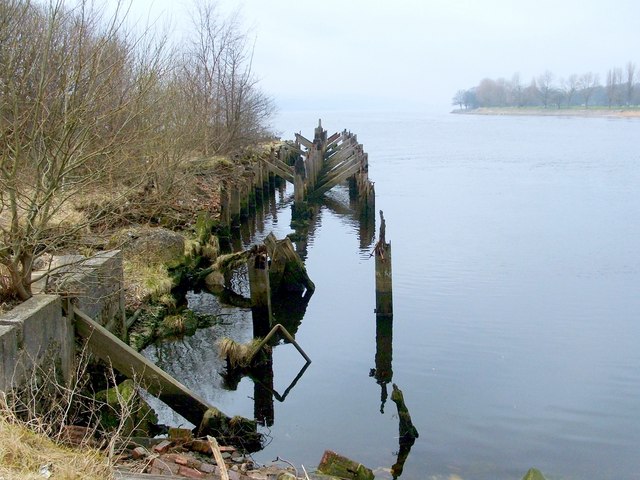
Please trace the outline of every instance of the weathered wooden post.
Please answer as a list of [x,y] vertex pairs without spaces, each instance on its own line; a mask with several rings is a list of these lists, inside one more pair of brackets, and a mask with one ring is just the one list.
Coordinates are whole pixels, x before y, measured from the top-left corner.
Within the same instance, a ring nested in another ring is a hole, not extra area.
[[240,185],[236,183],[237,184],[232,185],[230,189],[230,226],[233,228],[239,228],[241,223],[241,196]]
[[226,227],[230,227],[231,222],[230,209],[230,200],[229,187],[225,182],[220,185],[220,223]]
[[255,211],[257,203],[256,194],[256,178],[257,176],[255,170],[252,169],[247,171],[246,176],[246,183],[248,203],[248,214],[251,215],[251,213]]
[[304,160],[299,155],[295,161],[294,170],[294,197],[293,214],[294,218],[298,218],[303,217],[306,210],[305,198],[306,198],[305,186],[306,178],[306,170]]
[[254,337],[264,337],[269,331],[271,327],[271,294],[269,278],[268,255],[266,246],[262,245],[256,245],[251,248],[247,263],[252,305],[252,313],[254,332]]
[[386,242],[385,235],[386,226],[382,210],[381,209],[380,214],[381,221],[379,239],[374,250],[375,258],[376,297],[376,315],[393,315],[392,290],[392,267],[391,244]]
[[249,185],[250,180],[244,175],[240,178],[238,187],[240,196],[240,219],[242,220],[248,218],[250,213],[250,207],[251,189]]
[[385,236],[385,231],[386,227],[382,210],[380,210],[380,237],[374,251],[376,259],[376,314],[381,315],[393,315],[393,289],[391,273],[391,243],[387,243]]
[[[267,176],[266,180],[268,183],[268,187],[270,192],[274,192],[276,188],[276,175],[270,166],[267,172]],[[271,147],[269,154],[269,164],[272,165],[275,163],[276,155],[276,151],[274,147]]]

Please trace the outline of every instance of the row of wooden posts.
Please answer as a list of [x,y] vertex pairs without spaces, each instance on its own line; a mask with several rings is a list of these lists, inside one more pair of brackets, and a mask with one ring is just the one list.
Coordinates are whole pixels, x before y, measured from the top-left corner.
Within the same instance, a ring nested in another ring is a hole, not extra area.
[[221,224],[233,228],[239,228],[243,219],[248,217],[257,205],[261,204],[269,191],[273,191],[283,180],[292,183],[294,187],[294,199],[293,218],[304,217],[307,211],[307,202],[311,199],[320,197],[338,184],[348,180],[352,195],[357,196],[360,211],[373,215],[375,207],[375,197],[374,184],[368,179],[368,156],[358,142],[356,135],[346,130],[329,136],[319,120],[319,125],[315,128],[313,142],[298,133],[295,142],[281,144],[258,156],[253,162],[235,168],[241,169],[222,182],[220,220]]

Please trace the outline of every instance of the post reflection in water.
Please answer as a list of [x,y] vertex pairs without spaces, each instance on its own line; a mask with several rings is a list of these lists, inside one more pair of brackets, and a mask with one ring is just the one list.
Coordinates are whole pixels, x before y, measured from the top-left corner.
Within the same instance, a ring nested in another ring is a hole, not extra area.
[[[392,360],[393,338],[393,315],[376,315],[376,341],[375,368],[370,370],[370,374],[381,387],[381,394],[380,413],[384,414],[385,405],[388,398],[388,385],[393,379]],[[394,479],[399,478],[403,472],[404,466],[418,433],[413,425],[401,391],[394,383],[391,399],[396,405],[398,411],[399,425],[399,448],[396,462],[391,468],[391,472]]]
[[415,441],[419,436],[417,429],[413,425],[408,409],[404,401],[404,397],[402,392],[394,383],[391,397],[392,401],[396,404],[399,421],[399,449],[396,463],[392,466],[391,471],[393,478],[396,479],[401,476],[406,460]]
[[381,398],[380,413],[384,415],[384,407],[388,396],[387,389],[387,385],[391,382],[393,374],[392,369],[392,349],[393,327],[393,315],[381,316],[376,317],[376,343],[375,368],[371,370],[371,375],[381,387]]
[[[274,340],[265,350],[265,361],[254,367],[248,373],[254,384],[254,410],[255,420],[262,425],[269,427],[274,424],[274,398],[280,402],[284,402],[288,394],[295,386],[311,363],[306,362],[284,393],[280,394],[274,389],[273,356],[272,349],[277,346],[279,340]],[[311,292],[301,296],[276,296],[273,300],[272,308],[273,308],[272,319],[265,318],[264,314],[257,311],[252,311],[254,330],[254,337],[264,337],[272,326],[278,323],[282,324],[291,335],[295,335],[301,323],[309,301],[311,297]]]

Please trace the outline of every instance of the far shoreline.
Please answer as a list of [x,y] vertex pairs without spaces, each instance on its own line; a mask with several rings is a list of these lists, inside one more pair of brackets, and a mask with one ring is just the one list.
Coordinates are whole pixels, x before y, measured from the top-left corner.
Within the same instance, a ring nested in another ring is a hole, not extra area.
[[589,108],[564,108],[519,107],[482,107],[473,109],[457,109],[450,112],[455,114],[476,115],[485,115],[528,116],[545,116],[568,117],[594,117],[617,118],[640,118],[640,108],[635,107],[627,108],[611,108],[613,109],[599,107]]

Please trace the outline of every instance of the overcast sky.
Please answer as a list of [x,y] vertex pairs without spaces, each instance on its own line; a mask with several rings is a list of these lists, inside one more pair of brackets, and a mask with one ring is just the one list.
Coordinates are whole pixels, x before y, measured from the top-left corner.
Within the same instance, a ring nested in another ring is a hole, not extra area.
[[[226,12],[239,8],[245,25],[255,42],[254,70],[261,79],[262,88],[273,96],[281,109],[312,109],[321,104],[350,108],[395,106],[399,108],[434,106],[448,108],[456,91],[476,85],[484,77],[509,79],[518,71],[522,82],[526,82],[548,70],[560,77],[592,71],[600,74],[602,82],[608,69],[625,66],[628,60],[640,64],[640,0],[630,0],[325,0],[218,0],[219,9]],[[177,31],[188,27],[189,0],[133,0],[135,13],[171,19]]]

